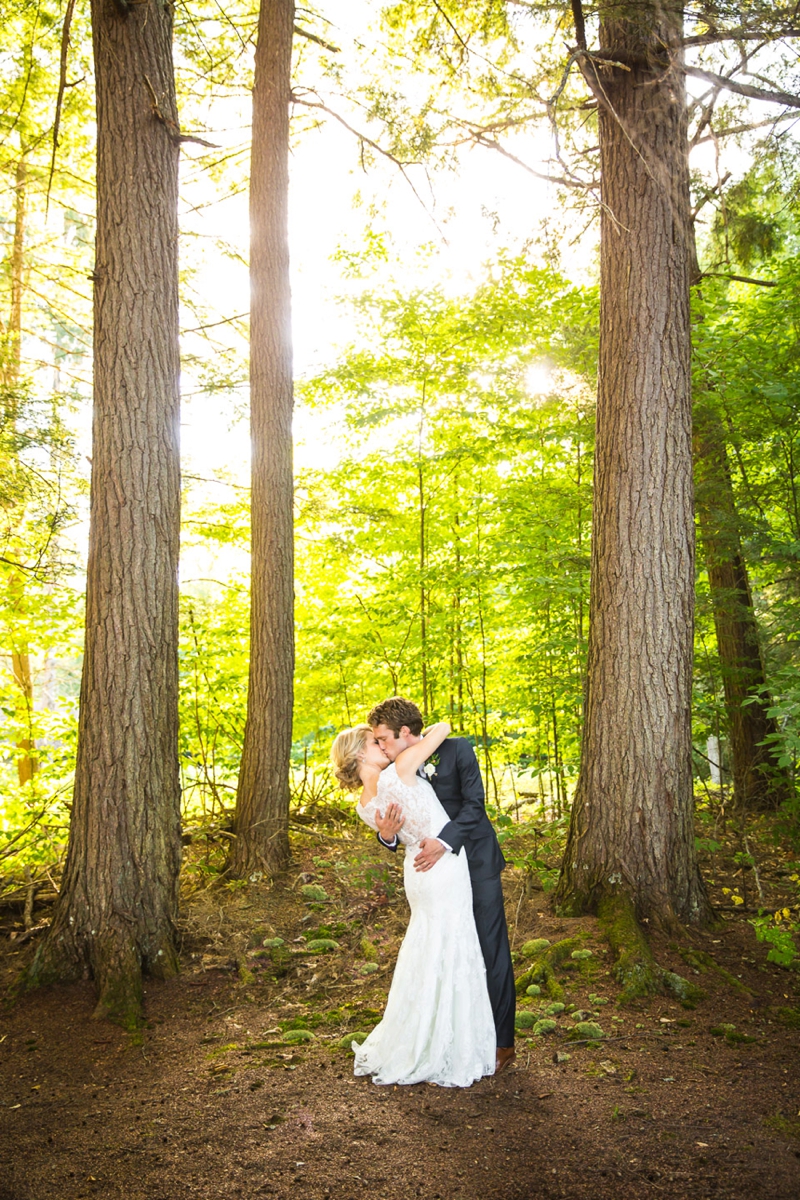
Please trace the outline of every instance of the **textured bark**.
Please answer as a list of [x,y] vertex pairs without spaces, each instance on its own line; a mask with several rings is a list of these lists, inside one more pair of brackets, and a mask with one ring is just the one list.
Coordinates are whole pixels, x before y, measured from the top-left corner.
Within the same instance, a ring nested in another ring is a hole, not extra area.
[[[4,368],[4,378],[6,395],[5,418],[11,428],[15,428],[18,417],[19,392],[22,368],[23,304],[27,199],[27,162],[23,152],[18,161],[15,180],[15,219],[10,266],[11,286],[11,300]],[[30,727],[34,696],[31,662],[27,645],[14,645],[11,653],[13,677],[21,693],[27,723]],[[33,740],[29,735],[16,743],[20,754],[17,761],[18,777],[20,786],[30,782],[39,766],[35,757]],[[25,591],[23,579],[18,575],[13,575],[8,583],[12,610],[21,613],[25,606]]]
[[97,1013],[131,1025],[139,1015],[142,969],[162,977],[177,970],[174,936],[181,847],[177,727],[177,582],[180,490],[179,458],[177,214],[178,130],[171,50],[172,9],[156,0],[123,7],[111,0],[93,0],[92,11],[97,97],[97,227],[94,312],[94,409],[86,632],[75,787],[66,867],[52,925],[30,971],[30,984],[92,973],[100,990]]
[[693,630],[694,544],[692,484],[688,220],[689,212],[685,89],[680,71],[681,14],[652,3],[616,5],[600,4],[600,44],[629,70],[613,65],[586,70],[599,107],[603,207],[601,237],[601,317],[587,691],[580,772],[556,900],[563,912],[595,911],[606,896],[626,895],[637,916],[665,926],[705,920],[711,913],[694,855],[690,716]]
[[734,794],[737,805],[753,810],[773,809],[789,797],[792,788],[785,770],[778,766],[776,750],[763,744],[767,737],[778,733],[777,722],[766,713],[771,702],[764,690],[766,679],[746,564],[742,552],[737,515],[723,429],[715,412],[700,403],[695,408],[694,444],[697,516],[709,580],[724,693],[733,770]]
[[251,315],[250,382],[252,459],[252,534],[251,641],[247,716],[235,816],[236,837],[228,866],[231,874],[241,876],[273,872],[288,861],[289,762],[291,749],[294,663],[292,418],[293,390],[288,233],[288,166],[292,44],[294,9],[293,0],[261,0],[255,63],[250,194],[251,242]]

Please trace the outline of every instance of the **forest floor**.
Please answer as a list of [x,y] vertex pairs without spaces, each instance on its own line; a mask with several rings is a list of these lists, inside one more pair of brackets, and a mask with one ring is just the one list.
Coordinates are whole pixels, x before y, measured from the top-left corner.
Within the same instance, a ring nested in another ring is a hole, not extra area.
[[[748,921],[755,880],[741,863],[734,834],[704,841],[704,870],[714,902],[726,906],[734,893],[745,903],[719,909],[719,926],[676,943],[653,937],[657,959],[702,987],[705,996],[692,1010],[665,996],[619,1008],[607,947],[593,919],[567,920],[553,916],[548,896],[518,867],[503,875],[514,951],[530,939],[577,937],[593,954],[567,963],[561,977],[566,1006],[593,1012],[606,1037],[590,1045],[570,1042],[568,1011],[548,1037],[520,1036],[516,1067],[463,1091],[424,1086],[382,1088],[354,1075],[345,1035],[370,1029],[381,1015],[406,917],[401,870],[363,831],[335,826],[294,832],[292,867],[270,886],[204,885],[200,851],[189,851],[192,894],[183,901],[182,975],[168,983],[146,983],[146,1025],[138,1041],[114,1025],[92,1021],[93,991],[90,982],[42,991],[5,1006],[0,1019],[0,1200],[80,1200],[91,1197],[157,1200],[273,1197],[344,1200],[366,1195],[391,1200],[633,1199],[796,1200],[800,1193],[800,974],[772,964]],[[766,908],[796,903],[790,858],[763,837],[754,843]],[[8,988],[33,951],[35,937],[23,938],[21,914],[5,908],[0,929],[0,982]],[[530,848],[530,834],[512,833],[514,854]],[[339,948],[317,953],[308,942],[331,938]],[[548,1001],[523,995],[519,1007],[534,1010]]]

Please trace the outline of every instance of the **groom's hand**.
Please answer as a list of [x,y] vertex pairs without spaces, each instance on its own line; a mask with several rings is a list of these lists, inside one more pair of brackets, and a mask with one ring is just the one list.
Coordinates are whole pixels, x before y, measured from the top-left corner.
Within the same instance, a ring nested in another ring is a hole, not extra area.
[[420,850],[414,860],[414,866],[416,871],[428,871],[446,852],[446,848],[437,838],[425,838],[420,843]]
[[378,832],[383,841],[390,843],[394,840],[405,821],[402,809],[396,802],[389,802],[384,815],[377,809],[375,816],[375,821]]

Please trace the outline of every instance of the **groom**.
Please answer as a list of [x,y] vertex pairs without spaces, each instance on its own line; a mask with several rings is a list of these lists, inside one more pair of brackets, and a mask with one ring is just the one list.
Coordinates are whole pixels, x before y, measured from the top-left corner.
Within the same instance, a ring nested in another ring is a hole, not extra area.
[[[474,919],[487,971],[487,985],[497,1033],[496,1073],[514,1060],[515,983],[511,959],[500,874],[506,864],[485,809],[485,795],[479,765],[472,746],[464,738],[448,738],[431,757],[424,771],[449,819],[437,836],[422,840],[414,865],[417,870],[427,871],[446,853],[466,852],[472,886]],[[402,697],[391,697],[373,708],[367,718],[377,741],[391,762],[405,748],[420,741],[423,725],[421,713],[414,703]],[[399,806],[389,805],[384,816],[384,834],[378,834],[381,843],[394,851],[397,847],[397,832],[403,823]]]

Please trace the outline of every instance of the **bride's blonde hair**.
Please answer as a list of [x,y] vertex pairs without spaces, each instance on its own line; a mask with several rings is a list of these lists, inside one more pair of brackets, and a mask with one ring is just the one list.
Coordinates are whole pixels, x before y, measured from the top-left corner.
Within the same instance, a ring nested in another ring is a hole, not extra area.
[[365,747],[367,740],[372,734],[372,727],[366,724],[361,724],[337,734],[331,749],[331,758],[334,769],[334,774],[341,788],[354,792],[364,786],[359,774],[359,764],[358,757]]

